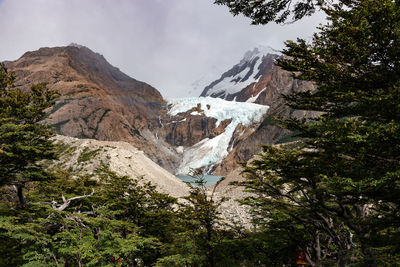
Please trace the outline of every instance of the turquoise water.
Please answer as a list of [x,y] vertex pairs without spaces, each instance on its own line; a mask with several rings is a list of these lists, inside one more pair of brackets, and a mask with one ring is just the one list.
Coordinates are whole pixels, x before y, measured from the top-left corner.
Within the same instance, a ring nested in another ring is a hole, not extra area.
[[[222,176],[204,175],[204,178],[206,182],[205,186],[209,186],[214,184],[218,182],[223,176]],[[194,183],[195,179],[193,177],[186,175],[175,175],[179,178],[185,182],[188,182],[194,185],[195,185]]]

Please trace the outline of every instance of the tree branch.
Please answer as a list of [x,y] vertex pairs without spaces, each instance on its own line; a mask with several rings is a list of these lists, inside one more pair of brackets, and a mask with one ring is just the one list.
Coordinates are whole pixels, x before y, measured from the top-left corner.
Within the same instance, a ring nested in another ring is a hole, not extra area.
[[54,210],[60,211],[64,211],[70,205],[71,201],[72,201],[88,197],[93,196],[94,192],[94,189],[91,190],[93,191],[89,194],[80,196],[78,196],[67,199],[62,195],[63,204],[59,204],[55,201],[49,202],[39,202],[37,203],[51,205]]

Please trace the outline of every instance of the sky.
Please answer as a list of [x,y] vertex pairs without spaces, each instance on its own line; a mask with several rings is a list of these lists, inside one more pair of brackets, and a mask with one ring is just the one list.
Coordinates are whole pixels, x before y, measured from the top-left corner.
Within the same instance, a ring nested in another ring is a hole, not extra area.
[[16,60],[26,52],[45,47],[65,46],[73,42],[86,46],[92,50],[101,54],[112,64],[133,78],[146,82],[158,89],[164,97],[169,98],[189,96],[201,92],[193,92],[193,83],[201,78],[206,85],[239,62],[245,52],[257,46],[268,46],[278,50],[283,49],[285,40],[295,40],[298,36],[310,40],[318,25],[324,21],[321,13],[295,23],[283,25],[272,24],[257,26],[251,25],[250,19],[240,16],[233,16],[226,7],[213,4],[213,0],[0,0],[0,60]]

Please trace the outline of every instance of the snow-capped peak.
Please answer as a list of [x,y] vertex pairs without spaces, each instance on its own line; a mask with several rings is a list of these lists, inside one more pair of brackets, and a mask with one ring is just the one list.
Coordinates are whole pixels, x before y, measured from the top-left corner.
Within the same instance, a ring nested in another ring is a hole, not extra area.
[[221,78],[213,82],[203,90],[201,96],[209,96],[216,97],[228,100],[232,100],[250,85],[255,85],[266,72],[271,64],[271,60],[274,60],[279,52],[270,47],[262,46],[258,46],[252,50],[246,52],[242,60],[228,71],[222,74]]
[[264,56],[270,54],[277,54],[277,51],[272,48],[273,47],[267,46],[263,46],[261,45],[256,47],[252,50],[247,51],[244,56],[242,60],[240,61],[239,65],[243,65],[247,63],[251,62],[257,57],[261,59]]

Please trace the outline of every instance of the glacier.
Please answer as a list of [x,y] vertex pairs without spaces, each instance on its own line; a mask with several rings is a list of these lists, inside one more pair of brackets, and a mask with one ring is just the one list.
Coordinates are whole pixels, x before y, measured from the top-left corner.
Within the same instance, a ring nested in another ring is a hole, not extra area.
[[226,127],[223,133],[211,139],[207,138],[202,140],[191,147],[184,149],[182,156],[182,161],[176,173],[184,175],[189,174],[192,169],[210,167],[222,161],[229,153],[229,144],[236,128],[239,124],[248,127],[255,123],[260,122],[264,115],[269,110],[268,106],[251,103],[227,101],[219,98],[205,97],[191,97],[187,98],[168,99],[168,114],[174,116],[180,113],[185,112],[200,104],[205,116],[217,119],[216,128],[223,120],[232,119],[231,123]]

